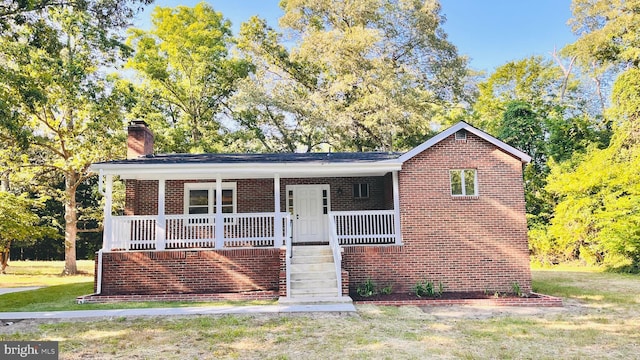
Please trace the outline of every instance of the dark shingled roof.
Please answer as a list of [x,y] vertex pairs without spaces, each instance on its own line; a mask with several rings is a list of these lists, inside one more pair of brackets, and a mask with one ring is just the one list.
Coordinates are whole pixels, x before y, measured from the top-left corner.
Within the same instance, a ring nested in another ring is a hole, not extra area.
[[237,163],[328,163],[373,162],[396,159],[403,154],[396,152],[338,152],[334,153],[270,153],[222,154],[217,153],[199,154],[165,154],[149,155],[133,159],[102,162],[104,164],[171,164],[194,163],[219,163],[217,164]]

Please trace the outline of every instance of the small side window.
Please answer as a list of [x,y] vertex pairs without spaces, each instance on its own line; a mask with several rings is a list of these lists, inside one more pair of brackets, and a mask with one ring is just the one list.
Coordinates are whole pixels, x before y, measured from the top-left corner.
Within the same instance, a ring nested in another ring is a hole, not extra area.
[[457,169],[455,170],[450,170],[451,196],[477,196],[477,171],[474,169]]
[[359,199],[364,199],[369,198],[369,184],[365,183],[360,183],[358,184],[353,184],[353,194],[354,198]]

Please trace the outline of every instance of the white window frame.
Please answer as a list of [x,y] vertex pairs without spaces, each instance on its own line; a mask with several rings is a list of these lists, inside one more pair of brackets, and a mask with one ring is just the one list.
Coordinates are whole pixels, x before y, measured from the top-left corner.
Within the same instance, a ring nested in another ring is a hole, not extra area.
[[[212,215],[216,214],[216,209],[215,202],[216,200],[213,195],[216,189],[216,182],[211,183],[184,183],[184,190],[183,202],[184,206],[184,214],[189,216],[189,195],[191,190],[208,190],[208,210],[207,215]],[[237,214],[237,182],[222,182],[222,190],[232,190],[232,204],[233,208],[232,213]]]
[[[450,188],[450,192],[451,196],[456,197],[465,197],[463,196],[472,197],[476,197],[479,195],[478,188],[478,169],[466,168],[464,169],[450,169],[449,172]],[[465,177],[465,171],[474,171],[474,194],[470,195],[466,194]],[[453,191],[452,175],[455,171],[460,174],[461,182],[462,194],[454,194]]]

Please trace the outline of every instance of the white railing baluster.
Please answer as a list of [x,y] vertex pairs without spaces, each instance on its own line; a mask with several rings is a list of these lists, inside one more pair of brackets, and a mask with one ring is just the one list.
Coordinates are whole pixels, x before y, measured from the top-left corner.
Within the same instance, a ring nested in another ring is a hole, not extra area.
[[[263,246],[275,246],[282,243],[282,238],[286,236],[289,225],[285,221],[282,234],[276,234],[274,229],[275,219],[275,213],[246,213],[242,214],[225,214],[222,226],[224,226],[225,246],[233,248]],[[209,248],[214,246],[215,240],[215,217],[211,215],[166,215],[166,249],[197,248]],[[114,233],[119,235],[108,243],[111,249],[115,248],[119,242],[126,241],[131,243],[122,250],[141,250],[152,249],[156,246],[153,241],[155,234],[155,216],[122,216],[113,218]],[[289,217],[285,212],[279,216],[283,221]],[[129,227],[128,233],[123,229]]]
[[[334,225],[332,230],[339,245],[391,244],[396,241],[395,214],[394,210],[371,210],[369,211],[351,211],[331,212],[329,216]],[[263,246],[276,246],[289,239],[290,226],[288,213],[283,213],[279,216],[283,220],[282,233],[275,233],[275,213],[245,213],[241,214],[224,214],[223,221],[224,247],[235,248]],[[215,215],[166,215],[166,249],[203,248],[215,248]],[[105,242],[105,250],[155,250],[155,229],[156,215],[137,215],[135,216],[112,216],[112,238]]]
[[344,211],[330,212],[329,215],[334,224],[334,233],[340,245],[358,245],[381,244],[388,244],[395,243],[396,236],[395,231],[395,217],[396,215],[394,210],[369,210],[365,211]]

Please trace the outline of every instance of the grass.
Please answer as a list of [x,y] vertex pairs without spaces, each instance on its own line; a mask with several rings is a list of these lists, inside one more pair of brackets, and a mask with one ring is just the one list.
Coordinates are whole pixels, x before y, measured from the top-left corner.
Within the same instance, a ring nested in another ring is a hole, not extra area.
[[573,270],[567,271],[547,270],[534,271],[533,290],[537,292],[575,300],[595,306],[634,306],[640,303],[640,275],[587,271],[582,272]]
[[529,359],[636,358],[640,350],[640,277],[636,276],[587,271],[547,269],[533,271],[534,290],[564,297],[566,306],[561,309],[526,309],[523,313],[497,309],[444,307],[425,310],[415,307],[381,307],[370,305],[359,306],[356,315],[318,314],[279,315],[269,314],[136,318],[111,318],[89,321],[36,322],[24,321],[11,326],[0,327],[0,341],[19,340],[60,340],[60,359],[101,358],[226,359],[249,358],[280,359],[318,358],[327,359],[403,359],[426,358],[499,359]]
[[70,276],[60,276],[64,267],[64,261],[10,261],[5,274],[0,274],[0,288],[13,287],[38,286],[50,286],[93,281],[94,265],[94,260],[77,260],[77,266],[82,275]]

